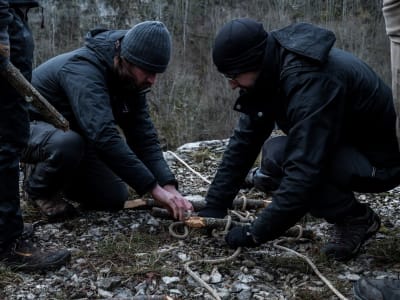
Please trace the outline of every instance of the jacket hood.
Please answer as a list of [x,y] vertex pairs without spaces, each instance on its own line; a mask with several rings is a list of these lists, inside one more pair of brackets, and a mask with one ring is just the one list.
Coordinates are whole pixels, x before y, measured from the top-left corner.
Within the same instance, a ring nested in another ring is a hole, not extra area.
[[26,0],[8,0],[10,8],[11,7],[26,7],[30,8],[39,7],[39,5],[38,1]]
[[99,29],[95,29],[90,31],[86,34],[85,41],[85,46],[95,52],[97,57],[110,68],[113,66],[113,59],[116,53],[116,42],[122,39],[125,34],[126,34],[127,30],[117,30]]
[[317,61],[321,63],[324,63],[328,57],[329,53],[335,42],[336,38],[333,32],[329,30],[307,23],[296,23],[278,30],[272,31],[271,34],[278,42],[282,47],[290,51]]

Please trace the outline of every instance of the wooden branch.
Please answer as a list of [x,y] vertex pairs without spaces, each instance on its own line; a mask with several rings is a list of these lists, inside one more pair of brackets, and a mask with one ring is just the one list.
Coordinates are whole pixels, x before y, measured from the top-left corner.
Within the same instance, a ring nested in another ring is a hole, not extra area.
[[[253,208],[253,209],[262,208],[266,207],[271,201],[269,199],[265,200],[261,199],[248,199],[244,200],[243,198],[238,198],[233,201],[233,206],[239,208],[244,206],[248,209]],[[156,206],[155,200],[151,199],[147,199],[137,198],[139,199],[127,200],[124,205],[124,209],[130,209],[152,207]],[[206,203],[205,199],[200,200],[192,201],[191,202],[189,197],[188,200],[193,204],[194,211],[198,211],[205,207]]]
[[31,103],[39,112],[48,123],[50,123],[56,127],[65,131],[69,129],[69,124],[67,120],[44,98],[31,84],[14,65],[10,62],[4,69],[0,70],[0,74],[24,97],[26,101]]
[[[194,216],[185,220],[184,222],[188,227],[195,228],[205,228],[205,227],[214,229],[221,229],[221,230],[225,229],[226,223],[227,225],[227,220],[225,219],[213,218],[208,218],[196,216]],[[231,224],[237,226],[241,226],[250,225],[250,223],[244,223],[235,221],[231,221]]]
[[147,207],[153,207],[155,204],[153,199],[145,199],[139,198],[137,199],[129,200],[125,201],[124,205],[124,209],[132,209],[139,208],[143,209]]

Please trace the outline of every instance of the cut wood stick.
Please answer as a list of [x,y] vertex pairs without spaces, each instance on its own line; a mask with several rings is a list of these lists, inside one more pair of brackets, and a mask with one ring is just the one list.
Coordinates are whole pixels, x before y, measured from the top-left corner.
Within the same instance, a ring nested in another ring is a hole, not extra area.
[[56,108],[49,103],[32,85],[12,63],[10,62],[4,69],[0,70],[0,74],[15,88],[17,92],[25,98],[25,100],[33,105],[43,117],[45,121],[53,125],[57,128],[61,129],[65,131],[69,129],[69,124],[67,120],[56,110]]
[[[253,209],[262,208],[266,207],[271,201],[268,199],[265,200],[261,199],[248,199],[238,198],[233,201],[233,206],[237,208]],[[137,198],[139,199],[128,200],[125,202],[124,207],[126,209],[130,209],[150,207],[157,206],[157,204],[153,199],[149,199]],[[189,196],[188,199],[192,204],[195,211],[199,211],[206,206],[206,202],[203,198],[203,200],[190,201]]]
[[[192,216],[184,221],[185,225],[191,228],[208,228],[213,229],[224,230],[226,226],[227,220],[228,219],[210,218],[203,217],[197,216]],[[152,207],[152,216],[156,217],[168,219],[172,219],[172,215],[168,211],[168,210],[156,207]],[[295,226],[290,228],[282,234],[282,236],[289,237],[297,237],[299,233],[299,229]],[[314,239],[315,235],[312,230],[303,229],[302,232],[301,238]],[[231,226],[242,226],[251,225],[251,223],[235,221],[233,219],[231,222]]]
[[145,199],[140,198],[136,199],[130,200],[125,201],[124,205],[124,209],[130,209],[141,208],[152,207],[155,205],[155,201],[152,199]]
[[[184,222],[188,227],[195,228],[203,228],[222,229],[220,230],[225,229],[226,223],[227,225],[227,219],[209,218],[197,216],[187,218]],[[250,223],[245,223],[234,221],[232,219],[231,224],[237,226],[241,226],[250,225]]]

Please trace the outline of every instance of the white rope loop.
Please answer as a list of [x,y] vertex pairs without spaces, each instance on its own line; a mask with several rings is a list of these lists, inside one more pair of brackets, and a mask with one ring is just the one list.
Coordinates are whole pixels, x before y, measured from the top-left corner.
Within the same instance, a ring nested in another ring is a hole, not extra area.
[[[274,241],[273,246],[277,248],[291,253],[305,260],[311,267],[315,273],[331,290],[339,299],[344,300],[349,300],[339,292],[326,277],[325,278],[315,265],[308,257],[297,252],[289,248],[279,245],[281,242],[297,240],[301,238],[303,231],[302,227],[299,225],[295,225],[299,230],[299,234],[294,238],[285,238]],[[234,259],[242,251],[240,246],[231,256],[224,258],[206,260],[190,261],[184,264],[184,267],[188,274],[192,276],[197,282],[210,292],[213,297],[217,300],[222,300],[214,289],[213,289],[194,272],[189,267],[193,262],[206,263],[212,263],[210,264],[225,262]],[[167,151],[191,171],[207,183],[211,185],[211,182],[193,169],[185,162],[174,153],[171,151]],[[231,211],[229,212],[239,218],[240,222],[249,221],[253,221],[254,219],[248,211],[244,216],[243,212]],[[215,236],[219,237],[222,235],[226,235],[231,225],[232,219],[228,213],[227,222],[224,231],[223,231]],[[245,210],[247,202],[246,197],[242,194],[241,198],[244,199],[242,209]],[[174,228],[171,223],[170,228]],[[175,222],[179,224],[184,222]],[[214,229],[212,233],[214,237]]]

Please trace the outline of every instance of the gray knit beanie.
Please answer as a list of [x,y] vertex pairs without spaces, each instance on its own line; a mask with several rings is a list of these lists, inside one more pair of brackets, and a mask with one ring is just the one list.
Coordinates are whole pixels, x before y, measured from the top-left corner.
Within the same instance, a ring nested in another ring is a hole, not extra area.
[[154,21],[146,21],[136,25],[129,30],[124,37],[121,44],[121,56],[131,63],[147,71],[158,73],[161,73],[165,71],[169,62],[171,54],[171,39],[169,31],[162,22]]

